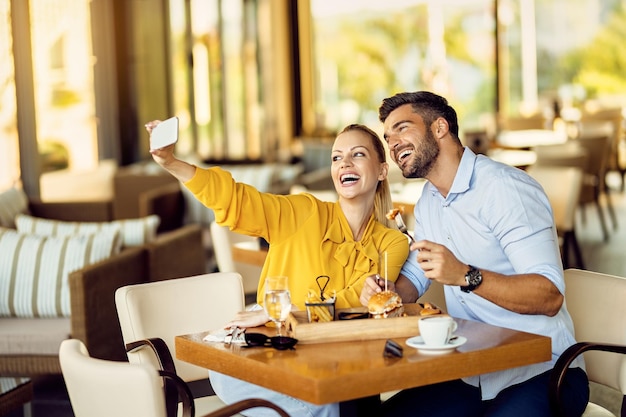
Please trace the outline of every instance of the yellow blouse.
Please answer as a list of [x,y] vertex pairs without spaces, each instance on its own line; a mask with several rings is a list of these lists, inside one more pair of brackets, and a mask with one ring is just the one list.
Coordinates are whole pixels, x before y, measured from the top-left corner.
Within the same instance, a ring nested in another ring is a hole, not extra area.
[[387,271],[389,280],[395,281],[409,251],[408,239],[400,231],[390,229],[376,221],[372,215],[360,241],[355,241],[350,228],[338,202],[323,202],[308,194],[292,195],[277,195],[260,192],[253,187],[242,183],[236,183],[227,171],[216,167],[208,169],[197,168],[194,177],[184,184],[204,205],[214,210],[216,221],[236,232],[265,238],[271,244],[260,278],[257,297],[259,305],[263,303],[264,277],[271,275],[288,275],[292,302],[302,310],[308,291],[313,290],[319,294],[316,278],[321,275],[327,275],[330,279],[324,293],[329,295],[336,291],[336,309],[360,306],[359,297],[366,277],[377,273],[386,274],[379,266],[383,253],[387,252]]

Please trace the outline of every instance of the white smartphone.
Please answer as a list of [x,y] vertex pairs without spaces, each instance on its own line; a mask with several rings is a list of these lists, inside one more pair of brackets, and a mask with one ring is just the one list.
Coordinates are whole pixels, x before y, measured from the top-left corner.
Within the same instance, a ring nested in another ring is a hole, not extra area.
[[179,126],[178,118],[174,116],[158,124],[152,131],[150,137],[150,146],[151,150],[163,148],[177,142]]

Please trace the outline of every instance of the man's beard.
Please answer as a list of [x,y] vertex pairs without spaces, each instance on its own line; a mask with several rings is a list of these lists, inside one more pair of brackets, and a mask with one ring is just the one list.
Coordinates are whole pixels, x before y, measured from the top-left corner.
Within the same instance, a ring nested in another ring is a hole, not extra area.
[[426,178],[430,172],[438,157],[440,150],[436,140],[430,129],[426,129],[426,133],[425,138],[418,150],[416,147],[413,157],[412,163],[406,166],[402,171],[405,178]]

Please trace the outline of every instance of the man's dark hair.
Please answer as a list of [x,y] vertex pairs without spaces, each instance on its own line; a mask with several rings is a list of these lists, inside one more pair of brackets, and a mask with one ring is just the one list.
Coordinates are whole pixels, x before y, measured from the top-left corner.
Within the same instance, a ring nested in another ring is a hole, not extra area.
[[438,117],[443,117],[448,123],[450,131],[454,136],[458,138],[458,121],[456,111],[449,105],[447,100],[443,97],[427,91],[419,91],[415,92],[403,92],[384,99],[379,109],[379,120],[383,123],[392,111],[401,106],[407,104],[411,104],[413,111],[422,117],[426,126],[430,126]]

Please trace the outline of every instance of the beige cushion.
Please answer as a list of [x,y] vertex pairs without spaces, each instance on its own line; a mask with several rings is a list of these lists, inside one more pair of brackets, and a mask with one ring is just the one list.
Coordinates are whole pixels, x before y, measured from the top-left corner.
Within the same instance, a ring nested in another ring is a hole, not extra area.
[[28,198],[22,189],[12,188],[1,193],[0,194],[0,227],[15,228],[15,217],[19,214],[28,212]]
[[45,236],[55,236],[88,235],[108,231],[112,232],[119,231],[121,234],[123,247],[138,246],[151,242],[155,239],[160,222],[160,218],[156,215],[152,215],[141,218],[135,219],[120,220],[108,222],[74,222],[62,221],[39,218],[23,214],[18,214],[15,220],[15,223],[18,231],[22,233],[30,233]]
[[583,414],[583,417],[617,417],[612,412],[596,404],[589,402]]
[[80,236],[51,237],[23,234],[10,229],[0,228],[0,317],[66,317],[70,315],[70,306],[68,277],[69,273],[112,256],[120,251],[121,241],[118,232],[102,232],[94,235]]
[[62,317],[60,318],[0,318],[0,355],[57,355],[62,341],[70,337],[71,329],[71,325],[70,318]]

